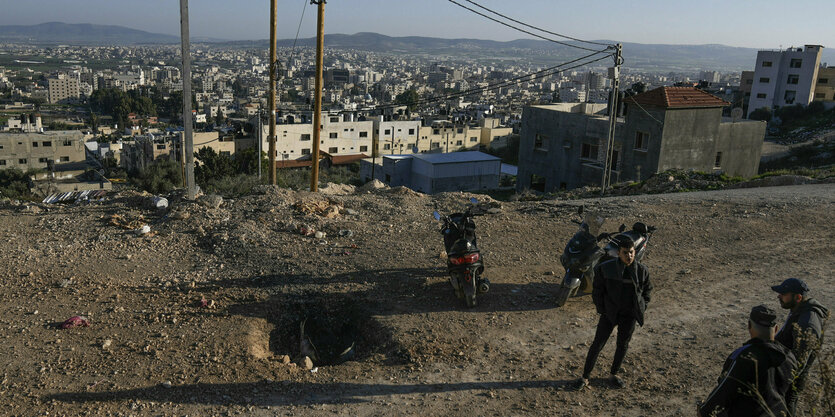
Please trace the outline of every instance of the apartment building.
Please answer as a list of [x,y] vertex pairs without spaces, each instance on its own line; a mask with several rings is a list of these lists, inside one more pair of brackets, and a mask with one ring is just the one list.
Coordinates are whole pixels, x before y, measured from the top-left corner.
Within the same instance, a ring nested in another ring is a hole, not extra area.
[[761,108],[766,108],[770,109],[798,104],[807,105],[813,100],[817,81],[821,58],[822,46],[818,45],[805,45],[804,48],[793,48],[777,51],[759,51],[757,56],[747,113],[748,117],[754,111]]
[[79,79],[65,74],[58,74],[57,77],[47,79],[48,89],[48,101],[53,104],[66,102],[80,97],[80,86]]
[[813,101],[831,102],[835,101],[835,67],[829,67],[823,68],[819,68],[819,69],[814,92],[814,97]]
[[84,135],[78,131],[52,131],[40,133],[0,133],[0,169],[17,168],[23,171],[38,169],[47,169],[50,163],[55,164],[63,163],[82,162],[86,160],[84,141]]
[[[353,116],[349,114],[326,115],[322,117],[320,140],[320,151],[333,155],[351,155],[360,154],[371,155],[372,141],[374,137],[374,121],[354,121]],[[313,125],[309,123],[289,123],[276,125],[276,158],[277,162],[309,159],[313,149]],[[261,136],[262,140],[262,150],[266,152],[269,148],[269,125],[265,124],[262,128]]]

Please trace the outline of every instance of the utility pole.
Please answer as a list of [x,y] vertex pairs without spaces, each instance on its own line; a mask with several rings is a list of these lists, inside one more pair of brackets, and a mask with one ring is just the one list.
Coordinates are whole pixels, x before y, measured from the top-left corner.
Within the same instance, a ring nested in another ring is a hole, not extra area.
[[187,198],[191,200],[195,199],[196,195],[196,191],[194,173],[194,162],[191,99],[192,101],[191,82],[189,24],[188,0],[180,0],[181,30],[181,41],[183,73],[182,75],[183,83],[183,121],[184,127],[183,138],[185,153],[185,175],[187,194]]
[[324,9],[326,0],[311,0],[311,4],[318,4],[317,33],[316,67],[315,92],[314,96],[315,102],[313,124],[313,133],[312,166],[310,190],[313,192],[318,192],[319,156],[321,129],[321,125],[323,70],[323,54],[324,32]]
[[[268,104],[270,117],[269,121],[270,125],[269,130],[269,183],[276,186],[276,124],[275,115],[276,87],[275,83],[277,66],[276,48],[277,24],[277,0],[271,0],[270,29],[270,69],[269,92],[269,100]],[[260,159],[260,152],[258,158]]]
[[393,155],[394,155],[394,146],[395,142],[394,125],[392,125],[391,130],[391,145],[390,154]]
[[606,190],[611,185],[611,174],[615,141],[615,130],[618,110],[619,78],[620,67],[622,63],[622,44],[617,44],[614,59],[614,66],[609,69],[609,76],[613,81],[611,98],[609,104],[609,121],[605,159],[603,169],[601,187],[601,196],[605,194]]
[[257,138],[258,142],[257,147],[258,174],[259,181],[262,177],[262,157],[261,159],[263,137],[262,133],[262,122],[263,110],[259,109],[257,113],[258,121],[258,133]]

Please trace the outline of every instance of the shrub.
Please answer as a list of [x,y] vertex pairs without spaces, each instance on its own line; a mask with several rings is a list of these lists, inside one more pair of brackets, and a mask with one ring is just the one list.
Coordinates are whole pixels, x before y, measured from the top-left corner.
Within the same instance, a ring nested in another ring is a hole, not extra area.
[[161,159],[146,167],[138,176],[134,177],[134,183],[142,189],[151,193],[158,194],[167,193],[178,187],[182,186],[183,181],[180,163],[166,159]]

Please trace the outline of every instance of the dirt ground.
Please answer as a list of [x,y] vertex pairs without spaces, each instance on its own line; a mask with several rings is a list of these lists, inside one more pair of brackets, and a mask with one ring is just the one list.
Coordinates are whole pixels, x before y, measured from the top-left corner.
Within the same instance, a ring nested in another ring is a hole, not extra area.
[[[1,416],[117,416],[432,415],[695,416],[695,403],[710,393],[725,357],[747,339],[746,313],[758,303],[780,308],[771,286],[792,275],[806,280],[824,306],[835,307],[833,235],[835,184],[621,197],[585,200],[502,203],[500,212],[475,219],[491,289],[472,310],[456,299],[446,279],[439,226],[430,213],[462,208],[471,194],[453,193],[430,197],[399,189],[330,197],[347,209],[334,218],[299,214],[291,205],[321,197],[265,187],[262,193],[237,200],[190,202],[172,198],[171,210],[163,215],[143,206],[141,197],[124,194],[93,204],[58,206],[0,204],[0,375]],[[655,286],[644,327],[636,330],[624,367],[625,389],[609,389],[604,382],[614,349],[614,339],[604,348],[589,390],[574,392],[568,386],[578,377],[598,319],[588,295],[574,298],[560,309],[552,303],[563,272],[558,255],[577,227],[571,222],[580,203],[606,217],[605,231],[639,220],[658,227],[645,260]],[[337,365],[314,364],[314,372],[299,367],[299,320],[304,315],[317,315],[329,325],[348,322],[356,339],[354,360]],[[61,329],[55,325],[76,314],[88,317],[91,326]],[[295,232],[301,225],[328,233],[320,239]],[[139,236],[130,229],[144,221],[152,233]]]

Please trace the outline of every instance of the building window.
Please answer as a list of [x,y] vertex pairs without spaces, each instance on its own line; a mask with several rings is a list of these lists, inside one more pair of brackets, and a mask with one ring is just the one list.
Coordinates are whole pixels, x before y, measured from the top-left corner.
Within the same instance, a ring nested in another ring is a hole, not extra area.
[[164,144],[157,144],[156,147],[156,149],[160,150],[164,150],[166,149],[166,145]]
[[0,166],[5,166],[6,164],[6,160],[0,160]]
[[456,142],[456,146],[461,146],[463,145],[463,141],[461,140],[457,140]]
[[359,133],[359,137],[364,138],[368,137],[368,132],[366,131],[362,131],[360,132]]
[[763,61],[762,63],[762,67],[770,67],[772,66],[772,62],[770,61]]
[[801,68],[802,64],[802,59],[792,59],[791,58],[789,67],[792,68]]
[[787,80],[787,84],[798,84],[799,82],[799,75],[793,74],[792,75],[788,75]]
[[27,159],[23,158],[20,158],[18,161],[19,164],[27,164]]
[[332,154],[338,153],[338,148],[336,147],[330,147],[328,152]]
[[818,81],[819,84],[828,84],[828,79],[826,78],[819,78]]
[[765,77],[761,77],[759,80],[760,83],[768,83],[770,82],[770,78]]
[[458,134],[463,133],[463,128],[458,128],[457,131]]
[[438,142],[431,142],[430,147],[431,149],[435,149],[440,148],[440,143]]
[[470,142],[477,142],[478,140],[478,138],[476,137],[471,137],[470,140]]
[[51,141],[44,141],[42,144],[42,146],[47,147],[51,147]]
[[329,133],[329,138],[331,139],[335,139],[337,138],[337,134],[336,132],[333,132]]
[[582,159],[597,160],[598,158],[598,152],[599,146],[597,145],[586,143],[582,143],[581,156]]
[[339,118],[337,117],[331,117],[330,120],[330,122],[335,123],[339,122]]
[[310,141],[311,139],[311,135],[309,134],[302,134],[301,137],[300,141]]
[[763,93],[758,93],[757,96],[758,99],[765,99],[767,96],[767,94]]
[[547,136],[540,134],[536,134],[535,137],[534,149],[548,150],[547,149],[548,140]]
[[440,129],[433,129],[433,134],[438,135],[436,134],[440,134]]
[[636,134],[634,148],[637,150],[643,150],[643,151],[647,150],[649,139],[649,133],[647,132],[637,131]]
[[383,149],[385,150],[389,150],[391,149],[391,145],[387,143],[385,145],[384,143]]
[[815,93],[815,99],[825,99],[825,94],[823,93]]
[[391,129],[385,129],[384,132],[385,135],[390,135],[391,133]]
[[752,85],[753,83],[753,79],[747,79],[746,81],[746,85]]
[[793,104],[795,100],[796,96],[796,91],[786,90],[784,96],[784,100],[786,104]]
[[416,129],[413,128],[409,129],[408,133],[409,135],[413,135],[415,134],[415,130]]
[[360,146],[360,152],[367,152],[368,148],[367,146]]
[[716,155],[714,164],[714,168],[720,168],[721,166],[721,162],[722,152],[717,152]]
[[33,141],[32,143],[32,147],[34,148],[39,146],[38,143],[38,142]]
[[301,150],[301,154],[304,155],[310,155],[311,151],[310,148],[304,148]]
[[60,157],[60,162],[69,162],[70,158],[67,156],[64,156]]
[[46,163],[48,162],[48,158],[44,157],[42,157],[38,159],[38,162],[41,163]]

